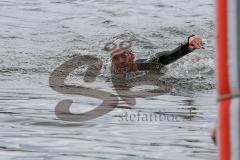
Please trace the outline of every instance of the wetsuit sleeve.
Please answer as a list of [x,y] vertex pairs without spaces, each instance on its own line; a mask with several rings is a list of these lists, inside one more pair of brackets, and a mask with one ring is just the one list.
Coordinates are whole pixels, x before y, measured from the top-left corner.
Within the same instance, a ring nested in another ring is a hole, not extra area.
[[174,62],[175,61],[184,56],[188,54],[193,51],[193,50],[189,48],[189,43],[184,43],[186,44],[182,44],[178,47],[171,51],[167,51],[159,52],[152,56],[149,60],[149,62],[153,62],[158,63],[165,65],[167,65]]

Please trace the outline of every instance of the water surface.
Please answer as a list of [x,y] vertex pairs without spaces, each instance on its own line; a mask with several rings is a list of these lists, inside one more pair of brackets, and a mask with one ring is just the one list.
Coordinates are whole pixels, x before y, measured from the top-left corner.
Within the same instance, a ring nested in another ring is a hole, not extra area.
[[[39,0],[34,1],[28,0],[15,1],[11,0],[0,1],[0,124],[1,128],[0,135],[0,154],[3,160],[41,160],[45,159],[58,160],[65,159],[69,160],[82,159],[128,159],[197,160],[216,159],[216,147],[212,144],[209,134],[216,122],[215,83],[215,64],[214,59],[216,51],[215,46],[215,1],[203,0],[177,0],[161,1],[153,0],[145,1],[135,0],[131,1],[123,0]],[[186,41],[187,37],[192,34],[202,35],[206,42],[206,50],[197,51],[168,66],[168,71],[164,77],[174,86],[172,91],[161,96],[146,98],[138,98],[135,106],[131,109],[117,108],[108,114],[97,119],[81,123],[67,122],[62,121],[55,116],[54,109],[57,103],[64,99],[73,99],[75,103],[71,109],[76,112],[82,112],[94,108],[100,104],[101,100],[88,97],[69,94],[65,95],[56,92],[49,87],[49,77],[52,71],[74,55],[94,55],[103,61],[104,65],[100,75],[95,83],[85,83],[81,80],[85,70],[81,68],[74,74],[68,78],[67,83],[89,86],[93,88],[102,90],[116,94],[108,77],[111,77],[109,59],[109,53],[103,50],[105,43],[114,41],[118,43],[124,40],[133,40],[133,49],[139,58],[147,57],[155,52],[171,49]],[[120,115],[132,115],[140,112],[147,115],[160,113],[173,114],[178,117],[180,121],[172,121],[166,120],[158,121],[130,120],[122,119]]]

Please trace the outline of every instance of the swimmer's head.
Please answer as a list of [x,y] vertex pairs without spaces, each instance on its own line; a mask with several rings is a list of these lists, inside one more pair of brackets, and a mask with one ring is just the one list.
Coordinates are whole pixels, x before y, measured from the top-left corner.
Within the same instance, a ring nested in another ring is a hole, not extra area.
[[116,65],[118,64],[127,63],[133,63],[135,58],[134,52],[133,54],[131,50],[116,49],[118,50],[116,50],[111,53],[112,63]]

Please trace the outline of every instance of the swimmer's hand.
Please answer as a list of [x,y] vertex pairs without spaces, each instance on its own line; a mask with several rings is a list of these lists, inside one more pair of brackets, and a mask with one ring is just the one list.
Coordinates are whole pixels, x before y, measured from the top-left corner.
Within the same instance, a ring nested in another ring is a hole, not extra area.
[[189,37],[188,44],[189,42],[189,48],[192,49],[206,49],[204,47],[204,43],[202,38],[201,37],[197,35],[192,35],[194,36]]

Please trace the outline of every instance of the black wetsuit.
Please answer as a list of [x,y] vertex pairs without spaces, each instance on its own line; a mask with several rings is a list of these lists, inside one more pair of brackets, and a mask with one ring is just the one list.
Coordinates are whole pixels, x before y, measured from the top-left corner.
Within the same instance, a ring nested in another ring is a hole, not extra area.
[[156,53],[148,59],[140,59],[136,60],[136,63],[144,63],[142,62],[149,63],[158,63],[164,66],[174,62],[175,61],[188,54],[192,52],[194,49],[189,48],[189,43],[188,43],[190,38],[196,35],[192,34],[187,38],[187,42],[170,51],[164,51]]
[[170,51],[167,51],[159,52],[155,54],[148,59],[140,59],[136,60],[136,63],[158,63],[163,65],[167,65],[174,62],[175,61],[184,56],[188,54],[194,50],[189,48],[189,43],[184,43],[186,44],[182,44],[176,48]]

